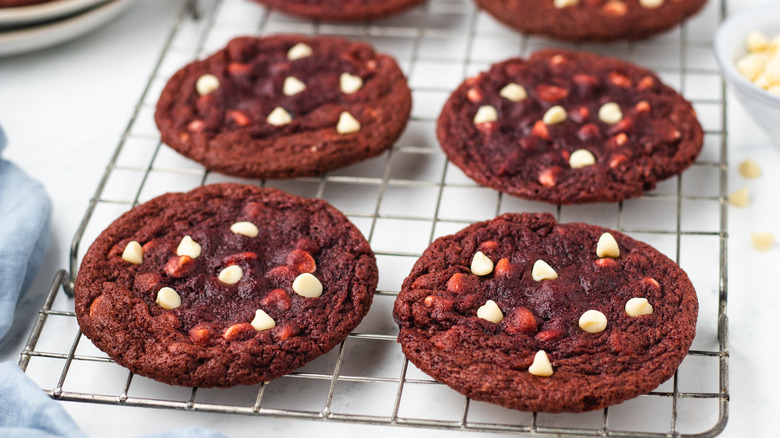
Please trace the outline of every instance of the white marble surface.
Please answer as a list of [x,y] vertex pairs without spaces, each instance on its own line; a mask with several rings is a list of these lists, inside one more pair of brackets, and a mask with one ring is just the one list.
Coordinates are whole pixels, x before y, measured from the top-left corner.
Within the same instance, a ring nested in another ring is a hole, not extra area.
[[[11,143],[3,155],[43,182],[54,202],[52,242],[44,265],[31,290],[20,305],[13,333],[0,349],[0,359],[16,361],[30,328],[30,323],[56,270],[68,266],[69,244],[117,142],[126,125],[176,15],[181,10],[181,1],[139,0],[126,14],[105,28],[67,44],[32,54],[0,59],[0,121]],[[778,245],[766,253],[759,253],[749,244],[749,234],[754,231],[780,232],[776,189],[780,184],[780,155],[732,99],[728,112],[730,191],[747,185],[752,191],[752,203],[748,208],[729,210],[729,261],[730,373],[730,420],[722,437],[776,437],[780,428],[780,374],[775,371],[778,359],[776,335],[780,330],[780,289],[772,275],[780,260]],[[90,436],[131,436],[190,425],[210,426],[231,436],[301,436],[314,433],[327,436],[347,436],[370,433],[377,437],[403,434],[419,436],[470,436],[474,434],[430,430],[420,431],[406,429],[207,414],[74,403],[62,404]],[[758,180],[743,180],[736,171],[736,164],[749,157],[761,163],[765,174]],[[730,1],[730,12],[766,1]]]

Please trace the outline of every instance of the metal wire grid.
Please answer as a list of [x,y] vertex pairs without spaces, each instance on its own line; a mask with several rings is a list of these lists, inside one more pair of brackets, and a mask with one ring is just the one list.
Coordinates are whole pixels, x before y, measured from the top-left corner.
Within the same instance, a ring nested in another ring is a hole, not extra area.
[[[544,435],[652,437],[715,436],[726,426],[728,410],[726,166],[725,91],[714,64],[699,66],[702,54],[709,51],[709,35],[693,39],[696,24],[685,24],[677,32],[647,45],[629,43],[612,46],[574,47],[672,64],[656,68],[664,79],[681,89],[711,124],[704,123],[707,140],[704,153],[691,169],[637,200],[611,205],[561,207],[519,200],[475,185],[446,160],[431,137],[438,107],[429,103],[443,100],[451,88],[442,74],[454,67],[456,83],[493,62],[555,43],[506,31],[475,9],[468,0],[430,0],[426,5],[394,19],[363,25],[332,25],[296,20],[238,0],[208,0],[186,3],[165,44],[160,57],[72,242],[70,272],[58,271],[19,363],[31,376],[56,374],[56,380],[36,380],[55,399],[118,405],[439,429]],[[176,67],[223,45],[227,38],[239,33],[267,33],[282,31],[337,34],[365,39],[394,54],[405,69],[414,93],[415,107],[408,131],[387,154],[341,171],[288,181],[248,181],[254,184],[277,187],[300,195],[324,198],[343,210],[368,238],[376,252],[382,274],[374,306],[364,322],[337,348],[291,375],[257,386],[214,390],[174,388],[133,375],[117,365],[79,333],[70,299],[84,240],[96,235],[119,213],[162,192],[188,189],[207,183],[236,179],[214,174],[168,150],[148,123],[159,88]],[[552,211],[559,219],[592,222],[615,228],[658,246],[690,272],[702,302],[698,337],[676,376],[648,395],[594,413],[571,415],[521,413],[467,399],[429,378],[404,359],[395,341],[396,330],[389,313],[404,274],[429,242],[477,220],[486,219],[506,211]],[[718,2],[700,20],[710,31],[724,14],[726,2]],[[498,50],[481,59],[483,49],[508,42],[511,46],[506,56]],[[465,58],[449,58],[452,47],[464,47]],[[94,383],[88,388],[79,387],[86,373]],[[68,347],[58,347],[62,338],[72,340]],[[702,258],[710,261],[697,277]],[[696,93],[691,87],[710,84]],[[405,248],[397,242],[415,242]]]

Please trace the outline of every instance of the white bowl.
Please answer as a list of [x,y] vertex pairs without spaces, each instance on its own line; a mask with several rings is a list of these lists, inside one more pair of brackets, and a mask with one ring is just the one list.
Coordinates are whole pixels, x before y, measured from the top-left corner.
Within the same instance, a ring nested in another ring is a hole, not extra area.
[[760,31],[770,38],[780,34],[780,2],[746,9],[730,17],[721,24],[715,33],[714,42],[714,52],[722,73],[746,111],[768,135],[775,145],[780,149],[780,97],[771,94],[755,85],[739,74],[734,64],[747,53],[745,43],[747,35],[752,31]]

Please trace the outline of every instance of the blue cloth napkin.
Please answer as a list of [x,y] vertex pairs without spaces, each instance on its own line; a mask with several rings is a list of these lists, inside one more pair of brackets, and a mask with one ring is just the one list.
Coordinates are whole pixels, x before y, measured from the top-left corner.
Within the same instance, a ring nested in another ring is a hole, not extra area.
[[[29,287],[43,259],[48,242],[51,211],[51,202],[42,185],[31,178],[15,165],[0,158],[0,341],[5,336],[12,324],[14,311],[20,295]],[[55,437],[82,438],[86,437],[59,404],[48,396],[12,362],[0,363],[0,438],[50,438]],[[145,438],[226,438],[222,434],[210,430],[192,427],[151,435]],[[7,142],[4,132],[0,126],[0,156]]]

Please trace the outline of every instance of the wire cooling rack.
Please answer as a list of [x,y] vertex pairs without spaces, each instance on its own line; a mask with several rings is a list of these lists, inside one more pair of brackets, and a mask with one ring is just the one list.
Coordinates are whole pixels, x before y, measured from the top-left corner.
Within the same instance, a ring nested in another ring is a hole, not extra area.
[[[163,48],[160,57],[72,242],[70,271],[58,272],[20,360],[21,367],[52,397],[59,400],[233,414],[455,430],[543,435],[651,437],[714,436],[724,429],[728,414],[726,163],[726,103],[724,87],[710,49],[713,32],[725,13],[725,2],[710,1],[703,12],[671,32],[649,41],[603,45],[567,44],[511,32],[474,7],[470,0],[434,0],[389,19],[359,24],[328,24],[302,20],[270,11],[247,0],[205,0],[186,3]],[[323,198],[347,214],[369,240],[376,253],[380,271],[379,290],[367,318],[340,346],[288,376],[264,384],[227,389],[194,389],[173,387],[135,376],[113,362],[78,331],[71,297],[74,277],[87,245],[118,215],[137,204],[165,192],[189,190],[201,184],[234,181],[279,188],[302,196]],[[395,339],[398,332],[391,315],[393,300],[416,258],[433,239],[507,211],[549,211],[563,222],[578,221],[614,228],[647,242],[677,261],[689,274],[699,294],[700,313],[694,345],[674,377],[649,394],[600,411],[580,414],[523,413],[468,399],[429,378],[405,359]],[[666,83],[681,91],[694,105],[705,129],[705,147],[697,162],[681,176],[672,178],[644,197],[615,204],[557,206],[518,199],[478,186],[448,162],[435,141],[435,120],[445,99],[462,80],[505,58],[527,54],[545,46],[561,46],[619,57],[655,69]],[[209,172],[161,144],[153,119],[154,105],[168,77],[184,64],[219,49],[234,35],[278,33],[334,34],[366,41],[397,59],[408,76],[414,99],[412,118],[405,133],[391,150],[376,158],[314,178],[259,181],[238,180]]]

